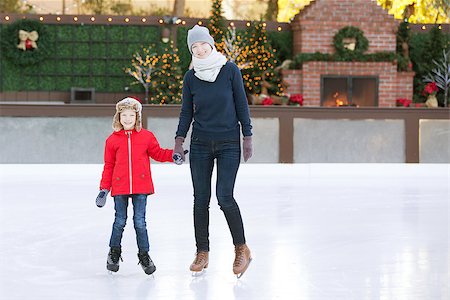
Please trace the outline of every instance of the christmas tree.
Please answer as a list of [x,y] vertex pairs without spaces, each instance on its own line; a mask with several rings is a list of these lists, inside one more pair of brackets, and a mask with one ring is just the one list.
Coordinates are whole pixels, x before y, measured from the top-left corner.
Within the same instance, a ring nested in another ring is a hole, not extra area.
[[131,84],[140,84],[144,87],[145,93],[145,103],[148,103],[148,99],[151,85],[152,86],[154,75],[157,69],[158,57],[156,52],[151,49],[153,47],[142,48],[141,53],[137,52],[134,54],[131,63],[131,67],[125,68],[125,72],[134,78],[136,80]]
[[145,103],[160,104],[181,103],[181,96],[182,74],[179,64],[180,60],[177,54],[177,50],[171,45],[157,50],[154,45],[142,49],[140,53],[138,52],[134,54],[132,60],[130,68],[126,68],[125,72],[130,75],[135,79],[135,84],[140,84],[144,87],[145,93]]
[[229,26],[226,34],[223,41],[223,52],[226,57],[230,61],[234,63],[242,70],[252,67],[252,63],[249,59],[249,46],[244,44],[244,40],[241,35],[236,32],[236,28],[233,26]]
[[171,44],[160,50],[159,59],[157,65],[157,70],[154,76],[155,78],[153,87],[154,92],[150,99],[150,103],[161,104],[177,104],[181,103],[182,76],[182,72],[180,66],[180,60],[177,54],[177,49],[174,49],[172,43]]
[[276,49],[273,49],[267,39],[266,28],[265,23],[260,22],[256,22],[253,28],[246,39],[249,44],[249,52],[248,59],[251,63],[251,67],[242,71],[246,89],[248,93],[258,95],[263,94],[267,96],[271,95],[282,96],[283,92],[282,81],[279,73],[274,70],[279,63],[276,58]]
[[224,38],[225,24],[225,20],[222,14],[222,0],[213,0],[211,12],[210,21],[207,27],[209,30],[212,37],[213,37],[216,44],[217,51],[222,52],[224,48]]

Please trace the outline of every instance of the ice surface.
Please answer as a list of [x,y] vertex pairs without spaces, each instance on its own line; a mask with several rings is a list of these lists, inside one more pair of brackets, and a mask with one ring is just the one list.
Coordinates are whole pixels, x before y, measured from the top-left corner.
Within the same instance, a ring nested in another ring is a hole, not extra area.
[[130,206],[129,217],[123,240],[123,261],[117,274],[107,274],[105,264],[114,213],[111,197],[104,208],[96,208],[95,203],[102,166],[98,165],[0,165],[0,299],[10,300],[21,299],[123,299],[230,300],[234,299],[369,300],[449,300],[449,268],[449,164],[242,164],[238,175],[235,194],[243,216],[247,241],[254,258],[246,274],[239,280],[231,273],[234,251],[228,227],[214,196],[211,202],[211,247],[209,268],[202,277],[192,277],[189,268],[195,253],[192,216],[192,188],[188,165],[158,164],[151,165],[157,193],[149,197],[147,220],[151,247],[150,254],[157,267],[154,278],[145,274],[137,263],[137,250]]

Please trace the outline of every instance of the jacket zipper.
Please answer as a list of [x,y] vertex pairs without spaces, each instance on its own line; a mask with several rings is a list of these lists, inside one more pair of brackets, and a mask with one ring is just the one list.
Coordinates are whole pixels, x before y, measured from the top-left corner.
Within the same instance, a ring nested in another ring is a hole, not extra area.
[[127,137],[128,143],[128,151],[129,157],[128,155],[129,163],[129,174],[130,190],[130,194],[132,194],[132,166],[131,149],[132,151],[131,144],[131,132],[127,132],[128,139]]

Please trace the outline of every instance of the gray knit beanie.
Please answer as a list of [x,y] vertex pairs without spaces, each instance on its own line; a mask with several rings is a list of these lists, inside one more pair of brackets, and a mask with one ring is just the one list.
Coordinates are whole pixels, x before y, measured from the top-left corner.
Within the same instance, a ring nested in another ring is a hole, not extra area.
[[209,33],[209,32],[208,28],[202,26],[196,25],[193,28],[188,31],[187,42],[189,51],[190,51],[192,55],[192,45],[196,42],[205,42],[211,45],[212,48],[214,48],[214,40]]

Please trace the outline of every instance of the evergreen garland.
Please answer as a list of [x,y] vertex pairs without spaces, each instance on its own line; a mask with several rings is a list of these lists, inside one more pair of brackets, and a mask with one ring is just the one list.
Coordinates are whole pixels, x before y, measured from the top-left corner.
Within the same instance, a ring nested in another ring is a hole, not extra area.
[[[52,40],[45,26],[38,21],[33,20],[23,19],[24,20],[19,20],[9,25],[6,29],[2,31],[1,42],[2,51],[7,58],[11,60],[15,64],[25,66],[35,65],[51,55],[52,51]],[[38,33],[39,37],[36,42],[38,46],[36,49],[28,50],[24,51],[16,47],[19,43],[19,30],[23,30],[29,32],[35,31]]]

